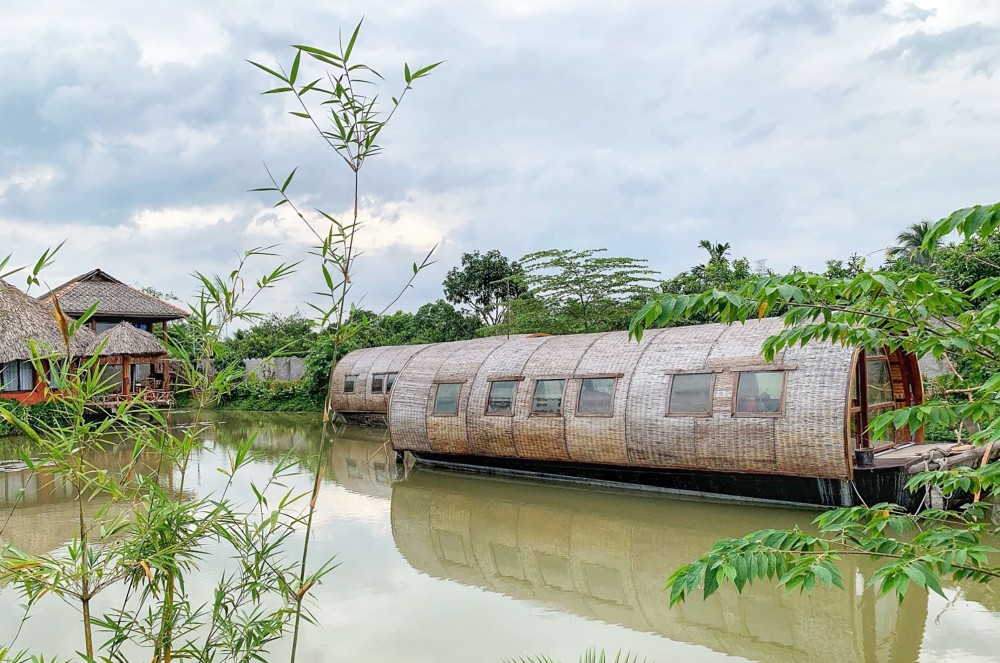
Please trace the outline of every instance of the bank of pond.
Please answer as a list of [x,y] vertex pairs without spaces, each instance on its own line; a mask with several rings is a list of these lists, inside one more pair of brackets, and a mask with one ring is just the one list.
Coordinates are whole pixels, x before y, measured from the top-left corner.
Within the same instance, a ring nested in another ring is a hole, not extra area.
[[[340,651],[373,659],[445,662],[496,661],[529,652],[571,659],[588,645],[627,649],[656,660],[795,662],[823,661],[904,663],[941,658],[987,660],[1000,650],[1000,618],[996,596],[981,586],[949,585],[945,590],[952,604],[913,588],[902,603],[865,588],[873,569],[865,562],[844,561],[845,589],[792,594],[768,584],[748,588],[742,595],[727,587],[706,601],[694,598],[671,610],[662,586],[670,571],[704,552],[715,540],[763,527],[808,526],[816,511],[685,499],[639,492],[459,474],[399,464],[386,447],[384,430],[351,428],[329,446],[315,534],[315,559],[335,554],[340,566],[314,593],[320,627],[306,631],[303,661],[324,661],[333,637]],[[205,434],[206,448],[196,456],[187,489],[202,494],[222,484],[214,469],[238,441],[254,434],[262,476],[288,451],[307,460],[319,449],[320,429],[314,417],[221,412]],[[77,512],[72,492],[55,477],[15,470],[0,473],[0,512],[7,514],[19,494],[21,501],[3,527],[0,542],[36,551],[56,549],[72,536]],[[53,619],[79,619],[53,601],[24,625],[19,641],[59,649],[61,635],[50,628]],[[0,593],[0,642],[9,642],[20,621],[19,597],[7,588]],[[110,448],[94,462],[112,471],[127,463],[131,448]],[[227,562],[209,552],[202,566],[214,573]],[[312,480],[304,470],[294,485],[308,491]]]

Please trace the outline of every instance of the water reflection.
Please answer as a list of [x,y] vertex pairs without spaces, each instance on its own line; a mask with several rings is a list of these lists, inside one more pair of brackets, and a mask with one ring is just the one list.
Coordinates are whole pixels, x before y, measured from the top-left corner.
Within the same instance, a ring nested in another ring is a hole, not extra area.
[[742,596],[726,590],[706,601],[692,600],[670,611],[662,587],[668,571],[698,555],[722,535],[745,532],[758,526],[783,527],[809,520],[810,513],[669,500],[425,472],[418,472],[393,487],[391,515],[393,536],[402,555],[415,568],[427,574],[542,604],[575,614],[758,661],[783,662],[821,660],[906,663],[917,659],[928,603],[916,594],[899,606],[894,598],[876,600],[871,591],[862,591],[864,575],[858,567],[848,567],[846,591],[820,591],[812,595],[789,594],[770,586],[753,587]]

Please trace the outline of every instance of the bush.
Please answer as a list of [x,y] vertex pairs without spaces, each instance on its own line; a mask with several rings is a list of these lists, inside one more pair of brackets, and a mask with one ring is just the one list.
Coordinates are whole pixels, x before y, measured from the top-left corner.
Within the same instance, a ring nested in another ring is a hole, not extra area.
[[[65,419],[58,404],[50,402],[44,402],[30,406],[26,406],[12,400],[2,400],[0,404],[17,418],[23,421],[36,430],[41,426],[50,426],[64,423]],[[0,419],[0,437],[19,435],[18,431],[5,420]]]
[[219,407],[244,410],[298,412],[318,411],[322,408],[323,396],[310,392],[309,385],[304,382],[293,382],[272,380],[266,381],[247,380],[237,385],[229,395],[225,398]]

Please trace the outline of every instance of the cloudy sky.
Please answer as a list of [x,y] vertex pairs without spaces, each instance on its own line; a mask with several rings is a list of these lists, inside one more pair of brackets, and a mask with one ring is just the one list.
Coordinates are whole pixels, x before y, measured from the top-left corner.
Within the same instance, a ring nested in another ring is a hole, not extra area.
[[607,248],[611,253],[645,258],[666,276],[703,260],[696,243],[703,238],[732,243],[735,252],[782,270],[793,265],[820,268],[827,259],[877,251],[909,223],[1000,198],[1000,30],[1000,5],[990,0],[804,0],[800,1],[512,0],[243,1],[239,3],[7,0],[0,11],[0,250],[28,263],[45,247],[69,239],[48,278],[52,283],[98,266],[125,280],[191,296],[193,270],[224,271],[233,265],[234,251],[276,242],[288,260],[306,259],[302,272],[262,302],[264,308],[285,313],[301,307],[322,279],[307,257],[308,238],[300,224],[271,210],[268,199],[247,190],[265,183],[264,163],[279,173],[300,166],[294,189],[306,202],[341,214],[350,204],[348,173],[276,96],[259,96],[270,81],[244,60],[290,63],[293,42],[334,48],[340,31],[367,17],[356,54],[386,75],[389,94],[401,86],[402,63],[447,62],[414,89],[382,139],[386,153],[367,164],[362,179],[365,253],[356,283],[372,309],[408,277],[411,263],[438,242],[437,261],[399,303],[408,310],[441,296],[441,279],[464,251],[498,249],[512,258],[543,248]]

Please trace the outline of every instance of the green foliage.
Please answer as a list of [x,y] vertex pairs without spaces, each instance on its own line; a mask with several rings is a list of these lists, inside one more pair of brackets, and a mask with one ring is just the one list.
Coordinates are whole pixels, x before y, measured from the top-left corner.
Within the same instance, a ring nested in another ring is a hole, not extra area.
[[516,332],[564,333],[605,331],[622,328],[629,311],[652,292],[657,280],[655,271],[648,268],[645,260],[632,258],[603,256],[604,248],[580,251],[554,249],[528,254],[519,261],[523,268],[527,293],[525,299],[511,306],[509,330]]
[[[706,240],[701,240],[698,245],[709,253],[709,259],[706,263],[695,266],[662,283],[661,292],[678,295],[692,295],[715,289],[724,290],[737,289],[750,282],[760,275],[754,273],[747,258],[741,258],[731,261],[728,256],[730,244],[714,244]],[[713,321],[703,315],[692,315],[688,323],[701,323]]]
[[290,356],[307,356],[316,335],[312,321],[298,312],[287,316],[273,314],[256,322],[248,328],[237,330],[225,343],[231,349],[233,359],[241,361],[245,359]]
[[[648,327],[681,323],[702,315],[735,325],[780,309],[784,328],[765,341],[761,353],[770,362],[782,349],[815,342],[837,343],[866,350],[899,350],[918,356],[945,357],[965,370],[952,380],[963,383],[963,398],[943,392],[929,402],[885,412],[869,423],[872,437],[881,438],[894,429],[927,427],[938,433],[964,427],[972,444],[992,445],[1000,439],[1000,276],[990,272],[960,288],[960,278],[947,279],[919,270],[919,256],[911,253],[905,268],[879,272],[866,270],[861,260],[849,269],[829,269],[826,275],[797,272],[784,276],[763,276],[732,291],[713,289],[699,294],[667,295],[649,302],[634,315],[629,331],[639,340]],[[818,584],[841,584],[835,563],[847,555],[870,557],[881,564],[869,583],[902,599],[911,583],[940,593],[940,577],[987,583],[1000,576],[989,556],[996,551],[987,542],[999,533],[987,517],[990,507],[977,502],[960,509],[942,510],[928,509],[915,516],[892,504],[832,510],[817,518],[818,535],[767,530],[719,542],[699,559],[675,571],[668,580],[672,605],[700,589],[703,596],[712,595],[724,581],[733,582],[739,590],[753,581],[772,580],[788,588],[812,589]],[[1000,221],[999,205],[961,210],[931,226],[913,229],[906,246],[925,252],[929,266],[944,236],[958,230],[964,240],[943,250],[964,256],[992,243]],[[906,487],[914,493],[937,491],[946,496],[978,494],[988,503],[1000,497],[1000,461],[973,468],[964,467],[918,474]]]
[[454,267],[448,273],[443,283],[446,300],[452,304],[465,307],[484,325],[488,326],[500,324],[503,313],[501,305],[524,295],[527,289],[524,283],[524,270],[518,262],[512,262],[495,249],[482,254],[478,251],[463,254],[461,258],[461,267]]
[[[221,404],[223,408],[254,411],[312,412],[322,410],[325,389],[316,390],[315,386],[306,381],[285,381],[271,380],[265,381],[245,380],[234,387]],[[322,381],[323,388],[326,383],[324,374]]]
[[[47,401],[33,405],[26,406],[15,401],[1,400],[0,404],[16,418],[22,421],[30,427],[36,429],[45,426],[55,426],[66,422],[68,416],[64,409],[59,403],[52,401]],[[4,419],[0,418],[0,437],[9,436],[16,436],[20,434],[11,423]]]
[[932,223],[925,220],[910,225],[898,234],[896,240],[897,244],[887,248],[886,257],[889,261],[899,260],[922,267],[926,267],[932,264],[935,252],[941,247],[941,237],[932,235]]

